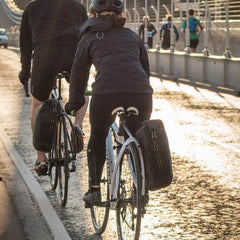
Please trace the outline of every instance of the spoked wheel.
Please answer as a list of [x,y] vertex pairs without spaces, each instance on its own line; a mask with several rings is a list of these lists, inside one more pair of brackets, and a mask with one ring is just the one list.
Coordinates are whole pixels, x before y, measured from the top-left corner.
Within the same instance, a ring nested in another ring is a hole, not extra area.
[[116,214],[117,220],[118,240],[138,240],[140,235],[141,217],[141,180],[140,171],[139,158],[136,147],[132,142],[127,148],[126,153],[123,157],[120,168],[120,184],[118,192],[118,198],[117,209]]
[[109,189],[108,180],[107,165],[105,161],[104,167],[102,173],[101,181],[100,185],[102,200],[101,204],[98,206],[91,206],[91,213],[93,225],[96,232],[96,233],[101,234],[105,231],[107,225],[109,214]]
[[57,143],[58,143],[57,147],[58,157],[56,163],[58,182],[58,193],[60,205],[64,207],[65,206],[67,202],[68,192],[68,183],[70,174],[69,171],[69,166],[70,158],[69,154],[70,142],[68,134],[66,125],[66,121],[64,117],[62,117],[59,122],[57,128],[58,126]]

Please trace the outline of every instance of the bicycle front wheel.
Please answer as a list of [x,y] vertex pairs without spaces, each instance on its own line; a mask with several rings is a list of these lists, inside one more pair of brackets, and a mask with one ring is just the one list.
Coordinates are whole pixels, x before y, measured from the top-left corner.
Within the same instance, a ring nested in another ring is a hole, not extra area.
[[135,143],[130,143],[127,148],[121,162],[120,167],[119,181],[118,198],[116,213],[117,222],[118,238],[120,240],[138,240],[140,235],[141,217],[141,208],[142,204],[141,197],[141,185],[140,162],[139,157]]
[[109,189],[108,180],[107,163],[105,162],[102,174],[100,185],[102,200],[102,201],[99,205],[95,206],[91,206],[91,215],[94,228],[96,232],[96,233],[101,234],[105,231],[107,225],[109,214]]

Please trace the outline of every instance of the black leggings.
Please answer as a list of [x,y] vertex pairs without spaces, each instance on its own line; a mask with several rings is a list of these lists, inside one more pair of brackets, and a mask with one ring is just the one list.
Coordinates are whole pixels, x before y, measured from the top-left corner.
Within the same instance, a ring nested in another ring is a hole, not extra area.
[[127,119],[126,123],[128,127],[133,134],[134,135],[136,131],[139,127],[141,122],[145,120],[150,118],[152,110],[152,96],[145,94],[107,94],[105,95],[94,95],[91,100],[90,107],[90,115],[91,133],[88,145],[87,151],[89,174],[89,185],[99,185],[100,183],[102,171],[104,165],[106,152],[106,139],[109,129],[111,125],[115,119],[115,117],[111,116],[111,113],[114,108],[121,106],[125,108],[132,106],[136,107],[139,111],[139,116],[132,115]]

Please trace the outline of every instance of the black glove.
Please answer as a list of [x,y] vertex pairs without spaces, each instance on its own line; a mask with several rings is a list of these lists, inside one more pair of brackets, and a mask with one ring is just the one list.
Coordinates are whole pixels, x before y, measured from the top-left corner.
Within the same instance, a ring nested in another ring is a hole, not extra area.
[[19,79],[23,86],[25,86],[25,84],[29,81],[30,75],[30,71],[27,71],[21,70],[18,75]]
[[66,103],[65,108],[65,110],[67,114],[72,116],[76,116],[77,112],[77,110],[73,108],[72,107],[70,104],[71,103]]
[[82,97],[82,101],[78,102],[80,103],[74,104],[66,103],[65,107],[65,111],[68,115],[75,116],[77,115],[77,111],[85,104],[85,97]]

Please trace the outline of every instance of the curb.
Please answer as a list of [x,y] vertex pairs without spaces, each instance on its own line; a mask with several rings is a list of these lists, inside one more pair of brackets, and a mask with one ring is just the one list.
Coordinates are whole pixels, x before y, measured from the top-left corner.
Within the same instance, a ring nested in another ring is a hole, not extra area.
[[49,200],[45,193],[38,182],[32,174],[20,155],[14,147],[9,138],[6,134],[2,127],[0,127],[0,138],[3,144],[11,159],[24,181],[27,187],[37,203],[42,214],[51,232],[54,239],[59,240],[71,240],[71,239],[64,226],[56,213]]

